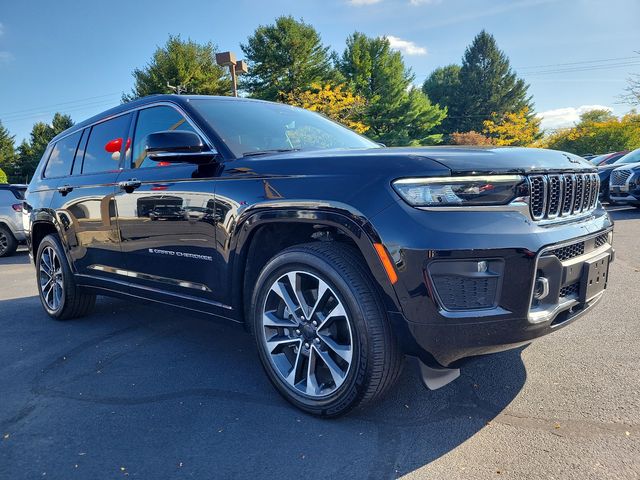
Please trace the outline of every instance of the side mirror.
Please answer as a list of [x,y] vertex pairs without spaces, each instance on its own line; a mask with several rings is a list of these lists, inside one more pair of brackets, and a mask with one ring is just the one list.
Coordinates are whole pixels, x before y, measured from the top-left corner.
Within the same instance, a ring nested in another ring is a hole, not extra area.
[[183,163],[206,164],[211,162],[217,154],[216,150],[211,150],[208,146],[204,144],[199,135],[189,131],[170,130],[151,133],[144,139],[145,148],[148,158],[154,161],[173,163]]

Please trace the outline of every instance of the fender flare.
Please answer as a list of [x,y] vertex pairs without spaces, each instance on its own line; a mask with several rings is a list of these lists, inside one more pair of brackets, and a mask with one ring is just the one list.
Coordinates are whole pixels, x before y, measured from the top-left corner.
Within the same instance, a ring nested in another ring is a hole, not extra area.
[[[314,208],[306,202],[296,203],[289,201],[282,205],[272,203],[255,205],[240,215],[231,236],[229,249],[231,256],[230,280],[232,285],[242,285],[247,254],[254,234],[261,226],[277,223],[303,223],[331,227],[339,230],[353,241],[365,260],[373,278],[379,287],[384,305],[387,311],[402,312],[396,292],[374,247],[374,243],[381,243],[380,237],[372,225],[365,216],[345,205],[325,205]],[[238,312],[242,312],[242,289],[234,288],[233,303]]]

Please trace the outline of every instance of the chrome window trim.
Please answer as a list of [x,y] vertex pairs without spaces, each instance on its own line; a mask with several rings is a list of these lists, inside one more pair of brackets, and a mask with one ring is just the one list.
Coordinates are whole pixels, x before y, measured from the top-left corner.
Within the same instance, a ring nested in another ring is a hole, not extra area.
[[108,116],[70,132],[60,137],[56,141],[56,143],[65,138],[75,133],[80,132],[85,129],[89,129],[97,125],[113,119],[145,109],[160,106],[168,106],[173,108],[179,112],[202,138],[214,154],[218,154],[219,153],[211,141],[203,131],[197,125],[189,115],[177,104],[166,100],[163,100],[133,107],[122,112]]

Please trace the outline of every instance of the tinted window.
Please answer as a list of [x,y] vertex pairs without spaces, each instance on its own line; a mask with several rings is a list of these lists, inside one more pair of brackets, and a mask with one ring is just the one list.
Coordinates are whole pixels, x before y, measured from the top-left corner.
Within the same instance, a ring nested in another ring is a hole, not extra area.
[[44,174],[45,178],[59,177],[66,176],[70,174],[71,169],[78,144],[81,136],[81,132],[77,132],[60,140],[55,144],[50,155]]
[[640,162],[640,148],[639,148],[628,153],[614,163],[617,165],[620,164],[627,164]]
[[20,200],[23,200],[25,197],[26,188],[13,188],[12,191],[15,197]]
[[161,131],[174,130],[183,130],[195,132],[195,131],[182,115],[178,111],[171,107],[167,106],[159,106],[146,109],[140,111],[138,116],[134,138],[134,142],[133,155],[131,165],[132,168],[140,168],[157,166],[163,164],[147,159],[145,151],[145,139],[148,134]]
[[237,157],[275,150],[305,150],[357,148],[379,148],[379,145],[332,121],[318,114],[302,109],[286,105],[264,102],[233,100],[194,99],[191,103],[212,127]]
[[92,127],[84,155],[82,174],[88,173],[112,171],[117,170],[120,164],[120,159],[124,149],[130,147],[130,141],[128,138],[128,132],[130,119],[130,115],[123,115],[96,125]]
[[77,175],[81,173],[83,159],[88,135],[91,128],[87,128],[82,131],[82,136],[76,152],[75,160],[73,164],[71,175]]

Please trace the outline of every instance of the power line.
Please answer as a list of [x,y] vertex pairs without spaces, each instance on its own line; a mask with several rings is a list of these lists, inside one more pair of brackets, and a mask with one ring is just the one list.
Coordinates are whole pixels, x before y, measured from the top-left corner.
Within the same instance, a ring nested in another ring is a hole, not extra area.
[[[56,108],[57,109],[41,110],[35,113],[30,113],[8,117],[0,118],[3,122],[10,122],[41,118],[43,116],[53,114],[60,110]],[[103,100],[80,105],[75,105],[69,108],[65,108],[63,113],[78,111],[108,105],[114,105],[114,100]]]
[[566,73],[584,72],[598,70],[605,70],[613,68],[617,68],[633,66],[640,66],[640,61],[635,62],[630,62],[613,64],[603,65],[595,65],[588,67],[580,67],[570,68],[551,70],[545,70],[529,72],[522,72],[522,75],[526,76],[539,75]]
[[566,66],[588,64],[615,61],[634,59],[638,60],[640,57],[637,55],[634,56],[622,57],[604,59],[573,62],[541,65],[520,67],[515,70],[532,69],[543,68],[561,66]]
[[[634,66],[640,66],[640,58],[632,57],[636,61],[614,63],[597,65],[590,65],[571,67],[556,69],[544,69],[536,71],[530,71],[520,72],[519,69],[514,69],[523,76],[544,75],[567,73],[586,72],[586,71],[601,70]],[[419,75],[415,75],[415,78],[424,78],[429,76],[432,74],[421,74]]]
[[108,97],[112,97],[116,95],[121,95],[121,92],[114,92],[111,93],[89,97],[84,98],[80,99],[57,103],[43,106],[30,108],[26,109],[0,113],[0,117],[2,117],[42,110],[42,109],[51,108],[72,104],[100,98]]

